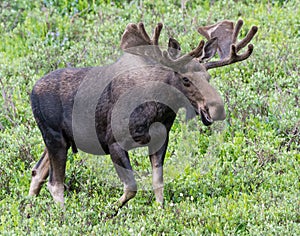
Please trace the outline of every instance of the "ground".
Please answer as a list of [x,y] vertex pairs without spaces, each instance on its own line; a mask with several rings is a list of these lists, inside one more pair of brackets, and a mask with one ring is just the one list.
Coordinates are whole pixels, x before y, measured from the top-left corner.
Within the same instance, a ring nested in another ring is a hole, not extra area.
[[[205,1],[121,1],[55,0],[35,1],[16,0],[0,2],[0,83],[1,87],[0,104],[0,208],[0,231],[4,235],[80,235],[84,234],[99,235],[112,235],[116,234],[137,235],[300,235],[300,108],[299,104],[300,84],[299,78],[300,52],[299,28],[300,22],[299,1]],[[147,30],[151,31],[157,22],[164,22],[160,43],[166,46],[168,37],[172,36],[180,42],[184,53],[196,46],[201,38],[196,30],[198,26],[209,25],[225,19],[236,21],[241,18],[245,21],[240,37],[245,35],[252,25],[258,25],[259,31],[253,41],[255,53],[246,61],[211,71],[211,82],[220,92],[225,102],[227,115],[226,120],[207,128],[197,118],[185,124],[184,114],[180,113],[172,129],[165,167],[165,209],[159,209],[150,186],[150,165],[145,148],[131,152],[133,167],[136,171],[140,192],[115,217],[111,217],[112,205],[123,192],[108,156],[93,156],[80,152],[75,155],[70,152],[68,156],[66,180],[65,209],[54,203],[47,188],[43,188],[38,198],[27,198],[32,168],[42,154],[44,147],[41,136],[33,117],[30,106],[29,95],[35,82],[45,74],[55,69],[70,66],[77,67],[102,65],[112,63],[122,54],[119,46],[122,33],[129,22],[144,22]]]

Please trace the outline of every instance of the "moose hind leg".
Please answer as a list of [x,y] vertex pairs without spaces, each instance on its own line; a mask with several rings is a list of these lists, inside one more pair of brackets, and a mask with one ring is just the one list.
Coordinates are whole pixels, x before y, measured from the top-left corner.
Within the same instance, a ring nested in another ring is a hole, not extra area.
[[46,148],[41,158],[32,170],[32,176],[29,193],[30,196],[37,196],[39,193],[42,186],[46,180],[49,174],[50,163],[48,153]]
[[115,144],[110,145],[109,149],[111,157],[112,160],[115,168],[120,179],[124,185],[124,192],[120,199],[119,198],[118,202],[119,207],[121,207],[127,202],[135,196],[137,191],[137,186],[129,159],[128,152],[123,150],[117,143],[113,143]]
[[54,200],[59,203],[63,206],[64,204],[64,183],[65,173],[67,154],[67,146],[65,140],[62,138],[58,140],[56,140],[53,142],[48,146],[48,150],[50,162],[50,176],[48,184],[48,188]]

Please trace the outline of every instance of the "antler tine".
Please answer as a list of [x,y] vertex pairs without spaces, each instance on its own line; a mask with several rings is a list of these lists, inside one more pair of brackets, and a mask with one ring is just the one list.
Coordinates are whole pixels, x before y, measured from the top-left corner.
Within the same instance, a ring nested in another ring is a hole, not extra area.
[[154,31],[153,35],[152,40],[151,39],[153,45],[157,45],[158,47],[158,42],[161,31],[163,27],[163,24],[162,23],[158,23]]
[[163,51],[162,56],[163,56],[162,59],[161,63],[165,65],[174,69],[177,69],[184,65],[188,63],[192,58],[189,54],[186,54],[177,59],[172,59],[167,51]]
[[258,27],[256,26],[252,26],[252,27],[244,39],[243,39],[238,43],[236,47],[237,47],[237,52],[241,50],[243,48],[250,42],[257,32],[258,31]]
[[201,56],[202,54],[202,50],[204,46],[204,40],[201,40],[197,47],[190,52],[174,60],[175,59],[170,58],[170,55],[165,51],[163,52],[163,56],[165,60],[166,58],[166,63],[170,66],[174,68],[174,67],[178,67],[183,65],[187,63],[193,59],[193,58],[197,58]]
[[200,57],[202,55],[202,51],[205,43],[204,40],[201,40],[196,48],[189,53],[189,56],[196,58]]
[[197,47],[190,52],[176,59],[172,59],[167,51],[163,51],[162,56],[161,63],[165,65],[174,68],[172,69],[177,69],[191,61],[194,58],[200,57],[202,53],[202,50],[204,46],[204,40],[201,40]]
[[239,19],[235,26],[234,31],[232,37],[232,42],[233,44],[236,43],[238,36],[239,33],[242,27],[244,22],[242,21],[244,20]]
[[138,30],[141,35],[145,41],[149,43],[151,45],[157,45],[158,47],[158,42],[161,31],[163,27],[163,25],[162,23],[158,23],[155,29],[151,40],[148,34],[145,29],[144,25],[141,21],[138,25]]
[[252,44],[249,44],[248,46],[248,50],[242,54],[240,55],[237,54],[237,46],[233,44],[231,46],[231,51],[230,56],[226,59],[218,61],[208,62],[204,64],[205,68],[208,70],[212,68],[215,68],[227,65],[232,64],[236,62],[242,61],[248,58],[252,53],[254,48]]
[[145,41],[149,43],[149,44],[153,44],[151,42],[151,40],[145,29],[144,25],[141,21],[138,25],[138,30],[141,35]]

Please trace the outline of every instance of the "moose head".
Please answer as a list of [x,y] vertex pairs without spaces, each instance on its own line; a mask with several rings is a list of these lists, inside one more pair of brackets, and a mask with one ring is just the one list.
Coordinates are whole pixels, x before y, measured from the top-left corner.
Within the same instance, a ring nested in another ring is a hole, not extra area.
[[[159,36],[163,26],[160,22],[155,29],[151,40],[145,29],[143,23],[135,24],[129,24],[126,28],[121,41],[121,48],[125,51],[133,54],[142,55],[155,60],[160,64],[172,69],[173,71],[178,72],[178,76],[183,86],[177,85],[190,101],[195,108],[196,114],[201,114],[202,121],[206,125],[210,125],[214,121],[225,119],[225,113],[222,99],[209,83],[210,75],[206,72],[210,69],[227,65],[247,59],[252,54],[253,48],[252,44],[248,44],[248,50],[240,55],[236,54],[249,43],[257,32],[257,27],[253,26],[244,39],[237,43],[238,35],[243,24],[243,20],[239,20],[235,26],[233,22],[225,20],[219,23],[209,26],[198,28],[198,32],[208,39],[206,43],[202,39],[196,48],[187,54],[180,56],[181,47],[178,41],[172,38],[169,38],[168,51],[161,51],[158,45]],[[208,62],[215,54],[217,50],[220,57],[219,61]]]
[[[122,37],[121,46],[125,53],[118,61],[109,66],[90,68],[67,68],[54,71],[43,77],[35,84],[31,96],[31,102],[33,113],[43,137],[46,148],[42,157],[32,171],[32,178],[29,195],[38,195],[44,181],[50,175],[48,187],[55,201],[63,203],[64,182],[67,151],[71,146],[74,153],[77,149],[96,154],[110,154],[112,160],[119,177],[124,185],[124,193],[118,201],[118,207],[122,206],[136,194],[137,186],[127,150],[140,146],[148,146],[152,170],[153,187],[157,201],[163,204],[163,164],[168,142],[168,135],[179,108],[184,107],[192,111],[193,115],[200,115],[204,125],[209,125],[218,120],[225,120],[224,104],[219,94],[209,83],[210,77],[208,70],[214,68],[227,65],[247,59],[253,51],[253,45],[249,43],[257,31],[257,27],[253,26],[243,40],[237,42],[237,37],[244,21],[240,20],[235,24],[230,21],[223,21],[214,25],[199,28],[198,32],[207,38],[207,42],[201,41],[195,49],[181,56],[181,47],[177,40],[170,38],[167,51],[158,46],[159,37],[163,26],[160,22],[156,27],[151,38],[146,32],[143,23],[128,25]],[[217,51],[220,57],[219,61],[210,61]],[[237,53],[247,45],[247,50],[241,54]]]

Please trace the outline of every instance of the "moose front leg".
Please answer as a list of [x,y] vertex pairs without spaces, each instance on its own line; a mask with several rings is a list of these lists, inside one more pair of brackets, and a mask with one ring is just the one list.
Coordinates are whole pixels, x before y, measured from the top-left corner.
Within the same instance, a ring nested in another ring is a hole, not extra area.
[[[156,200],[163,208],[163,202],[164,204],[163,197],[164,186],[163,177],[163,167],[164,159],[168,143],[168,136],[163,146],[158,151],[154,153],[149,155],[151,163],[152,169],[152,184],[156,199]],[[151,148],[149,148],[149,153],[151,153]]]
[[162,206],[163,206],[163,193],[164,189],[163,176],[163,167],[160,156],[154,154],[150,156],[151,163],[152,167],[152,184],[156,199],[157,202]]
[[122,207],[122,206],[136,195],[137,190],[137,186],[133,173],[128,154],[128,152],[122,149],[118,143],[115,143],[109,146],[109,148],[110,154],[115,168],[120,179],[124,185],[124,193],[120,199],[118,201],[118,207]]
[[41,158],[32,170],[32,178],[30,186],[29,195],[32,196],[37,196],[39,193],[42,186],[45,182],[49,174],[50,162],[47,150],[46,148]]

